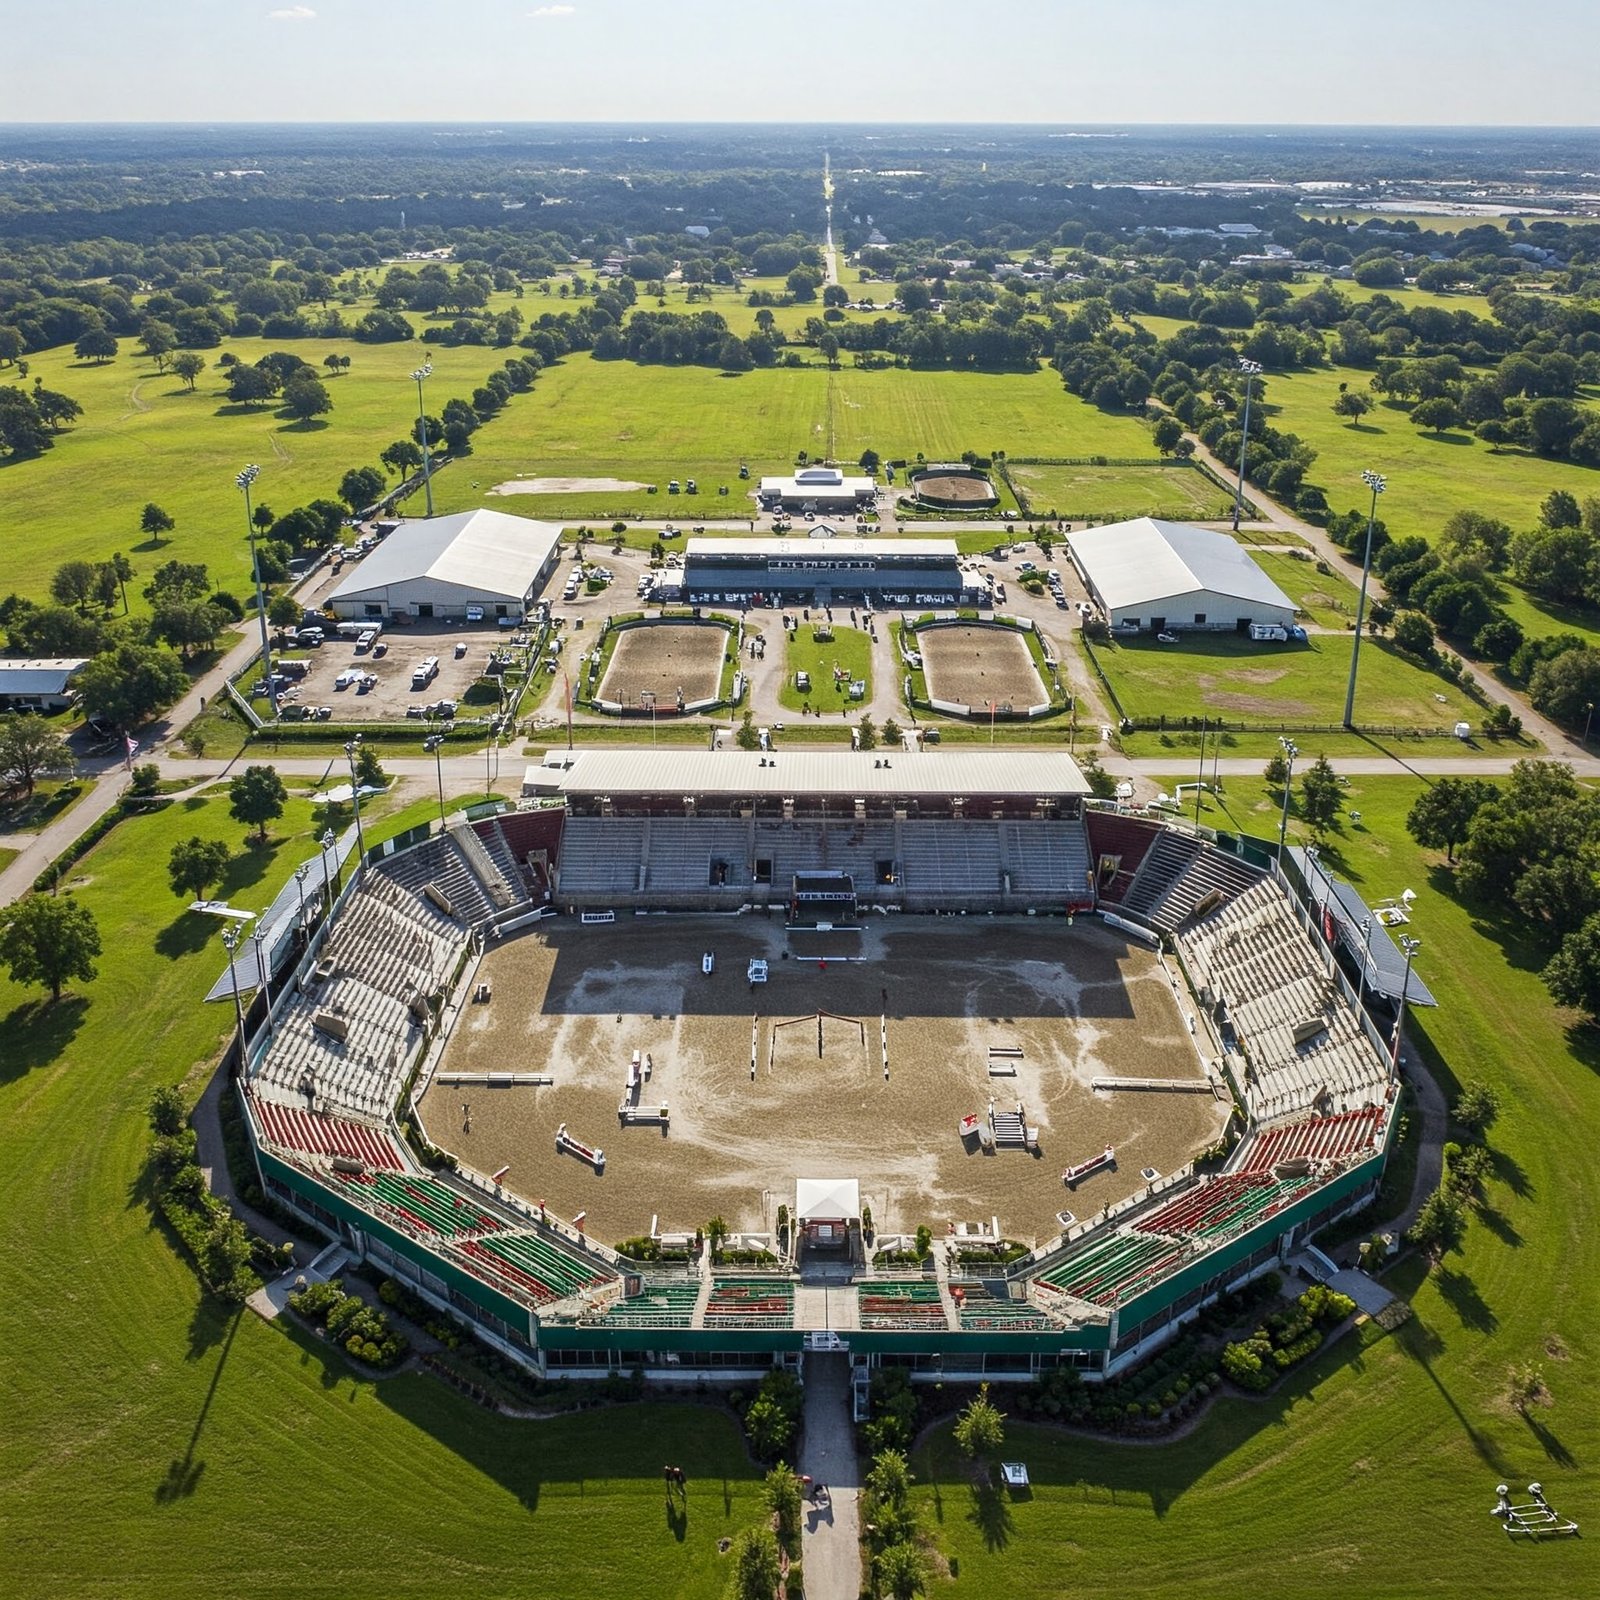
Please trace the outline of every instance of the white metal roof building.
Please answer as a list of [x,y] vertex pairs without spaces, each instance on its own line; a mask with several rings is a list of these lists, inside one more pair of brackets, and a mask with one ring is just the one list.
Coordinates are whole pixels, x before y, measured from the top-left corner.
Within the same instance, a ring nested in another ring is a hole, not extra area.
[[851,510],[862,504],[869,505],[875,500],[877,485],[869,476],[847,476],[837,467],[809,466],[788,477],[763,477],[758,484],[758,499],[766,507],[782,506],[798,510]]
[[0,658],[0,709],[25,711],[60,710],[76,704],[77,695],[70,687],[72,679],[87,665],[86,658]]
[[714,594],[723,598],[755,594],[897,597],[907,604],[942,604],[958,599],[965,583],[954,539],[891,539],[833,535],[816,537],[690,538],[685,545],[684,589],[692,599]]
[[392,533],[342,579],[327,600],[337,615],[350,618],[408,615],[412,617],[478,621],[521,616],[558,563],[560,526],[482,508],[469,512],[406,523]]
[[1069,534],[1070,555],[1090,595],[1113,628],[1147,631],[1219,630],[1244,632],[1252,622],[1288,625],[1294,620],[1295,605],[1237,542],[1225,534],[1186,524],[1142,518]]

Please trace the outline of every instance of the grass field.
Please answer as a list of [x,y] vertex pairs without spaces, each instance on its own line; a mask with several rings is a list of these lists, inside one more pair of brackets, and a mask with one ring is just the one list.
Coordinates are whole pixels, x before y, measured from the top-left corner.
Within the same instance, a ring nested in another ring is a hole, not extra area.
[[[944,1550],[959,1564],[958,1587],[974,1594],[1122,1596],[1133,1578],[1143,1593],[1229,1599],[1263,1584],[1274,1596],[1381,1595],[1387,1600],[1455,1592],[1528,1598],[1593,1592],[1598,1565],[1586,1542],[1517,1547],[1487,1514],[1495,1484],[1541,1480],[1554,1503],[1581,1516],[1600,1486],[1600,1413],[1588,1403],[1600,1350],[1594,1329],[1600,1256],[1593,1189],[1581,1179],[1600,1109],[1600,1078],[1593,1038],[1569,1034],[1536,977],[1540,955],[1509,926],[1446,897],[1444,869],[1403,837],[1403,816],[1422,785],[1406,779],[1354,779],[1349,794],[1365,825],[1336,834],[1324,855],[1371,900],[1416,889],[1412,931],[1424,941],[1418,966],[1442,1005],[1413,1019],[1412,1038],[1452,1097],[1460,1080],[1480,1076],[1499,1090],[1504,1108],[1490,1135],[1495,1173],[1462,1253],[1428,1278],[1412,1263],[1393,1273],[1390,1287],[1412,1299],[1417,1316],[1397,1335],[1375,1342],[1347,1338],[1264,1399],[1221,1402],[1193,1435],[1175,1443],[1135,1447],[1010,1424],[1004,1456],[1028,1462],[1033,1495],[1013,1502],[977,1496],[942,1427],[917,1455],[918,1499]],[[1520,1417],[1503,1399],[1508,1365],[1523,1359],[1541,1363],[1554,1404]],[[1267,833],[1275,798],[1258,782],[1227,796],[1234,824]]]
[[[309,805],[296,801],[264,851],[242,851],[242,830],[218,801],[184,804],[122,825],[77,868],[106,945],[99,978],[51,1009],[0,980],[0,1196],[8,1221],[0,1256],[8,1287],[0,1306],[9,1409],[0,1451],[8,1594],[22,1598],[113,1587],[122,1595],[315,1592],[437,1593],[442,1574],[499,1593],[576,1597],[629,1592],[699,1597],[721,1590],[715,1540],[756,1519],[753,1474],[731,1420],[695,1406],[630,1408],[536,1425],[500,1421],[423,1377],[359,1380],[315,1338],[223,1313],[200,1299],[192,1271],[150,1219],[139,1177],[146,1136],[142,1106],[154,1086],[197,1074],[231,1025],[230,1007],[198,1004],[224,959],[214,922],[183,912],[164,881],[167,849],[189,833],[229,840],[239,854],[223,892],[242,907],[263,907],[308,842]],[[688,1526],[675,1536],[661,1514],[660,1462],[683,1462],[690,1481]]]
[[1015,464],[1007,467],[1013,482],[1027,499],[1030,513],[1035,516],[1055,515],[1072,521],[1087,517],[1126,519],[1143,516],[1202,521],[1231,516],[1232,497],[1197,469],[1178,465],[1129,468],[1077,467]]
[[[1184,634],[1179,645],[1160,645],[1152,637],[1131,637],[1111,647],[1096,646],[1096,655],[1129,716],[1221,716],[1224,721],[1338,723],[1342,718],[1353,638],[1313,634],[1306,645],[1265,645],[1229,634]],[[1382,641],[1368,640],[1359,667],[1356,720],[1360,724],[1440,727],[1465,719],[1476,725],[1481,713],[1455,686],[1411,663]]]
[[[803,622],[789,633],[785,648],[784,677],[777,697],[785,708],[798,712],[807,707],[819,715],[837,710],[854,710],[858,716],[872,696],[871,643],[864,631],[846,626],[833,626],[831,640],[816,639],[817,625]],[[847,693],[850,680],[866,681],[865,701],[851,701]],[[811,687],[803,692],[795,687],[798,672],[808,672]],[[835,668],[844,675],[836,679]]]

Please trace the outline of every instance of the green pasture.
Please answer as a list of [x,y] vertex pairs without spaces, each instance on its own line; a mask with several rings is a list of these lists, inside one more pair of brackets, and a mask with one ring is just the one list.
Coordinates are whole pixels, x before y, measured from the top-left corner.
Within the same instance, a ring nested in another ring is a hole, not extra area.
[[[779,701],[785,708],[799,713],[807,706],[818,715],[844,709],[858,718],[872,698],[871,642],[865,631],[847,626],[833,625],[831,639],[816,638],[823,625],[804,622],[789,632],[785,648],[784,680],[779,690]],[[847,688],[851,679],[867,682],[865,701],[850,701]],[[796,676],[799,671],[809,672],[811,688],[803,692],[795,687]],[[836,668],[844,675],[835,681]]]
[[[106,946],[99,977],[53,1007],[0,979],[0,1196],[9,1220],[0,1254],[8,1288],[0,1306],[9,1405],[0,1455],[8,1595],[31,1597],[114,1588],[119,1595],[437,1592],[443,1574],[489,1592],[556,1598],[635,1592],[696,1599],[719,1592],[724,1577],[714,1544],[758,1517],[754,1475],[731,1419],[696,1406],[631,1407],[535,1425],[498,1419],[423,1376],[368,1381],[313,1336],[202,1301],[192,1270],[149,1214],[140,1175],[146,1140],[144,1103],[156,1085],[185,1079],[194,1091],[232,1022],[231,1007],[199,1004],[224,960],[216,922],[184,911],[165,881],[170,844],[192,833],[228,840],[237,854],[223,893],[245,908],[263,908],[300,855],[314,853],[309,804],[295,801],[265,850],[248,849],[223,800],[187,802],[123,824],[73,870]],[[687,1524],[668,1524],[659,1491],[661,1461],[682,1462],[689,1477]],[[424,800],[388,823],[429,814]]]
[[[1231,517],[1232,495],[1219,487],[1199,469],[1172,464],[1141,467],[1110,467],[1008,464],[1008,473],[1018,490],[1026,497],[1030,515],[1076,520],[1087,518],[1125,520],[1145,516],[1187,521],[1204,521]],[[1143,454],[1153,453],[1146,434]]]
[[[262,467],[251,498],[281,513],[319,497],[335,498],[339,480],[351,466],[378,465],[377,454],[415,423],[416,389],[407,376],[427,356],[435,366],[425,392],[434,415],[453,397],[466,398],[510,353],[479,347],[451,349],[404,344],[233,339],[223,347],[249,363],[276,349],[289,349],[316,367],[335,405],[331,414],[308,425],[282,420],[271,406],[242,409],[225,400],[225,372],[215,364],[223,349],[203,352],[209,364],[191,395],[179,378],[159,375],[128,340],[115,360],[102,365],[75,361],[66,346],[30,357],[31,374],[79,401],[85,414],[43,457],[0,465],[0,487],[11,526],[29,534],[10,541],[4,588],[21,594],[45,598],[51,573],[67,558],[101,560],[118,550],[130,556],[140,577],[128,585],[129,603],[143,606],[138,593],[151,570],[170,559],[205,562],[218,582],[243,597],[250,586],[244,503],[234,479],[247,462]],[[175,532],[154,544],[139,529],[140,512],[152,500],[176,519]],[[334,348],[353,359],[348,373],[328,379],[320,360]],[[436,489],[463,470],[454,465],[441,471]],[[517,396],[506,409],[513,414],[527,399]]]
[[[1385,297],[1408,309],[1420,306],[1430,306],[1449,311],[1467,311],[1481,318],[1492,320],[1493,316],[1487,296],[1464,291],[1433,291],[1421,289],[1409,284],[1391,287],[1364,286],[1349,279],[1334,279],[1333,289],[1352,303],[1366,303],[1379,296]],[[1306,273],[1286,286],[1296,299],[1324,286],[1324,278],[1312,273]]]
[[[1263,644],[1233,634],[1182,634],[1177,645],[1164,645],[1143,634],[1093,649],[1129,717],[1209,717],[1260,724],[1341,722],[1354,637],[1312,634],[1306,644]],[[1361,653],[1355,717],[1360,724],[1447,727],[1462,719],[1477,724],[1483,713],[1458,688],[1397,654],[1386,641],[1368,639]]]
[[[1402,818],[1423,786],[1417,779],[1353,778],[1346,797],[1363,819],[1332,834],[1322,857],[1371,901],[1415,890],[1411,931],[1423,941],[1417,963],[1441,1008],[1412,1016],[1410,1043],[1452,1099],[1464,1079],[1481,1078],[1499,1090],[1503,1108],[1489,1135],[1494,1170],[1463,1250],[1430,1275],[1410,1261],[1390,1274],[1389,1287],[1412,1302],[1415,1318],[1395,1335],[1351,1334],[1262,1400],[1225,1399],[1189,1436],[1172,1443],[1127,1445],[1009,1422],[1004,1457],[1028,1462],[1033,1491],[1019,1500],[977,1493],[943,1426],[931,1435],[915,1461],[920,1509],[958,1573],[956,1589],[982,1595],[1118,1597],[1134,1583],[1142,1593],[1227,1600],[1260,1587],[1288,1600],[1340,1591],[1397,1600],[1455,1592],[1534,1599],[1590,1593],[1597,1581],[1590,1541],[1514,1544],[1488,1514],[1496,1483],[1542,1482],[1553,1503],[1582,1519],[1600,1486],[1600,1414],[1588,1401],[1596,1377],[1600,1232],[1587,1164],[1600,1112],[1600,1057],[1588,1032],[1570,1032],[1536,977],[1544,955],[1515,920],[1451,900],[1443,860],[1406,839]],[[1277,795],[1258,780],[1230,785],[1214,824],[1275,832]],[[1553,1401],[1522,1416],[1505,1401],[1508,1367],[1524,1360],[1540,1364]]]
[[1318,571],[1318,561],[1310,556],[1273,550],[1251,549],[1251,557],[1264,573],[1284,591],[1303,614],[1304,620],[1316,626],[1339,629],[1352,626],[1359,597],[1357,586],[1341,573],[1330,568],[1327,572]]

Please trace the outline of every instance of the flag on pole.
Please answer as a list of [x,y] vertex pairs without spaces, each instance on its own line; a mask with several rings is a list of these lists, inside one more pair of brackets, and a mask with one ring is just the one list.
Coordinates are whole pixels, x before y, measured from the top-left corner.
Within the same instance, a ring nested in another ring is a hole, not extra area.
[[140,742],[131,735],[125,735],[125,765],[131,770],[132,759],[140,750]]

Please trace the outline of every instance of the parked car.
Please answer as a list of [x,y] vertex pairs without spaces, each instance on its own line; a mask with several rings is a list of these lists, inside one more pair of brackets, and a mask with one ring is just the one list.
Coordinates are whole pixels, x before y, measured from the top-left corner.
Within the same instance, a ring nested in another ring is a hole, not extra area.
[[1169,631],[1162,631],[1157,634],[1157,641],[1164,644],[1175,644],[1179,642],[1179,636]]

